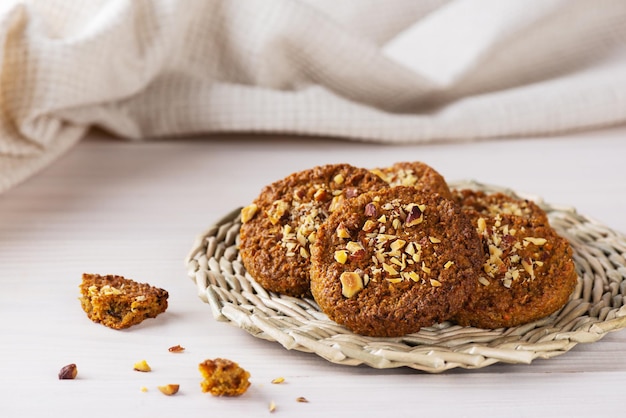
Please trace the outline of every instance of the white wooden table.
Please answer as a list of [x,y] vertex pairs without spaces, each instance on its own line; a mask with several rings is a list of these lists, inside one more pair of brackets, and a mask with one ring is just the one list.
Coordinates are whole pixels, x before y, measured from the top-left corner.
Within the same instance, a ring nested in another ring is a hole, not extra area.
[[[400,146],[392,146],[336,140],[287,137],[226,136],[134,143],[94,134],[35,177],[0,196],[0,416],[118,417],[267,416],[270,402],[276,403],[275,416],[320,417],[345,415],[363,417],[402,416],[600,416],[604,413],[623,414],[626,385],[626,331],[613,332],[597,343],[579,345],[566,354],[527,365],[499,364],[475,371],[457,369],[437,375],[406,369],[379,370],[330,364],[316,355],[286,350],[278,344],[256,339],[240,329],[213,320],[208,306],[197,297],[195,285],[187,276],[183,261],[196,236],[232,209],[249,203],[265,184],[312,165],[343,162],[365,167],[381,166],[404,160],[420,160],[432,165],[449,180],[472,179],[539,195],[549,203],[575,206],[579,212],[626,233],[626,127],[559,137]],[[118,274],[168,289],[170,306],[165,314],[126,331],[115,331],[89,321],[78,304],[78,285],[83,272]],[[251,372],[252,388],[241,398],[215,398],[200,392],[197,363],[216,356],[232,359]],[[58,381],[57,371],[67,363],[77,363],[79,372],[77,380]],[[180,384],[180,393],[171,397],[163,396],[155,387],[169,383]],[[145,358],[153,370],[150,374],[133,371],[134,362]],[[171,354],[167,347],[179,344],[187,348],[183,354]],[[283,385],[270,384],[275,377],[285,377]],[[302,395],[309,403],[295,402]]]

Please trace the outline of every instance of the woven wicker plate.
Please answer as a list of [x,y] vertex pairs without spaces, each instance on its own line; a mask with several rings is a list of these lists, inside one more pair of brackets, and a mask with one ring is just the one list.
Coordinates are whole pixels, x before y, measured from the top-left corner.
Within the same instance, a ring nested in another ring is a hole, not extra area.
[[357,335],[328,319],[312,299],[300,299],[267,292],[247,273],[241,262],[236,245],[240,226],[239,209],[233,211],[198,237],[186,260],[189,275],[196,283],[200,298],[208,303],[215,319],[236,325],[256,337],[277,342],[288,349],[314,353],[333,363],[345,365],[367,365],[377,369],[407,367],[434,373],[456,368],[478,369],[498,362],[527,364],[538,358],[550,358],[567,352],[577,344],[597,341],[609,332],[626,328],[626,237],[578,213],[574,209],[552,206],[533,196],[517,193],[510,190],[469,181],[450,184],[454,188],[471,188],[492,192],[499,191],[514,196],[534,200],[548,213],[552,226],[572,244],[579,282],[567,305],[558,312],[541,320],[518,327],[488,330],[443,323],[400,338],[376,338]]

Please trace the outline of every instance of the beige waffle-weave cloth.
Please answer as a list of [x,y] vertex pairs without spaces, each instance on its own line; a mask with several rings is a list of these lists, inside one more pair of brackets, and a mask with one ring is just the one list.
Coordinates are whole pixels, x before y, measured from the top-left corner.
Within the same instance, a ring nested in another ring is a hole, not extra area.
[[551,134],[618,124],[626,121],[626,0],[608,0],[149,0],[2,0],[0,7],[0,192],[33,175],[79,141],[91,127],[98,127],[122,138],[143,139],[226,132],[303,134],[393,143],[418,143],[441,140],[465,140]]

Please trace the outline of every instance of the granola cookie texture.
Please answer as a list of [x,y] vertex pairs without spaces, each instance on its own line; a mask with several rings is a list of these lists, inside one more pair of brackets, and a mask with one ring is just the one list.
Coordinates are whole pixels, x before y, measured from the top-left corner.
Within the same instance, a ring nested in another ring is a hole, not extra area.
[[545,212],[537,205],[531,201],[518,199],[499,193],[488,194],[480,191],[458,190],[453,192],[464,213],[468,215],[477,231],[485,251],[481,271],[475,282],[475,289],[466,305],[457,313],[455,320],[462,325],[493,329],[521,325],[548,316],[559,309],[567,302],[577,283],[577,275],[569,243],[554,231]]
[[114,329],[123,329],[140,323],[148,318],[154,318],[165,311],[168,306],[167,300],[169,295],[167,291],[144,283],[139,283],[121,276],[89,274],[84,273],[82,277],[82,282],[79,287],[81,296],[80,301],[83,309],[91,320]]
[[315,167],[294,173],[265,187],[253,203],[242,210],[242,226],[240,232],[239,250],[244,266],[256,281],[267,290],[296,297],[310,296],[310,245],[314,240],[319,225],[345,201],[368,191],[388,187],[387,183],[368,170],[345,164],[336,164]]
[[322,310],[333,320],[360,334],[379,337],[394,337],[416,332],[421,328],[448,320],[464,305],[474,287],[473,283],[479,271],[483,253],[476,231],[455,202],[437,194],[420,191],[413,187],[398,186],[364,194],[343,204],[319,229],[316,242],[312,246],[311,286],[313,296]]

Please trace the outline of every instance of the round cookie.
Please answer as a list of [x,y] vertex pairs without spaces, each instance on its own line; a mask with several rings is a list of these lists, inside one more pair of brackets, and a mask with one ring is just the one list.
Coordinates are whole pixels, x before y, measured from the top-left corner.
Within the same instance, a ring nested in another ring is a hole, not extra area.
[[448,198],[452,197],[450,190],[443,176],[430,166],[422,162],[415,161],[413,162],[399,162],[387,167],[373,169],[372,172],[376,174],[388,183],[391,187],[400,186],[411,186],[429,192],[438,193],[443,196]]
[[483,253],[476,231],[455,202],[433,193],[426,193],[413,187],[398,186],[364,194],[346,202],[319,227],[316,240],[312,247],[311,270],[311,291],[317,303],[329,318],[359,334],[380,337],[395,337],[419,331],[420,327],[429,326],[447,320],[461,308],[473,290]]
[[336,164],[315,167],[292,174],[265,187],[251,205],[242,210],[242,226],[240,232],[239,250],[244,266],[260,285],[270,291],[293,296],[310,296],[310,281],[309,277],[310,255],[309,247],[320,224],[345,200],[356,196],[364,192],[387,187],[386,183],[368,170],[345,164]]
[[546,317],[561,308],[568,300],[577,282],[577,276],[569,243],[553,230],[544,211],[531,201],[516,199],[500,193],[488,194],[481,191],[462,190],[452,192],[463,210],[472,221],[482,241],[486,254],[474,293],[466,305],[457,314],[453,320],[462,325],[493,329],[503,327],[513,327]]

